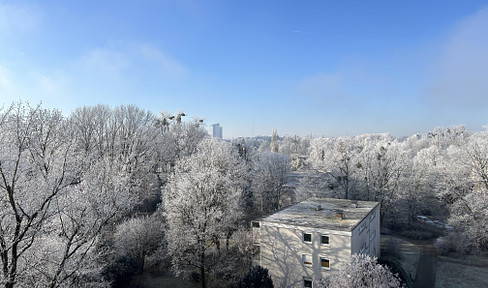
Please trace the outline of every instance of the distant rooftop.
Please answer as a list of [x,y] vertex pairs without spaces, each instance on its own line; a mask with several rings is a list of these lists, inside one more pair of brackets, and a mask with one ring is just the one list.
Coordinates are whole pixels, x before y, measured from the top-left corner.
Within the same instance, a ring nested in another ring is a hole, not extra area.
[[[350,231],[377,206],[380,202],[350,200],[330,198],[309,198],[309,199],[283,209],[271,215],[263,217],[260,221],[267,222],[327,229],[331,230]],[[336,219],[337,212],[343,212],[343,219]],[[316,209],[320,206],[320,209]]]

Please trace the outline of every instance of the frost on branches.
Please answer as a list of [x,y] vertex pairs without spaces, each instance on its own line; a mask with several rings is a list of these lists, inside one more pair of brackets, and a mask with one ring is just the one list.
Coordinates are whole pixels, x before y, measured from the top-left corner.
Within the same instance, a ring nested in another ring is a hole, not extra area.
[[363,254],[353,254],[351,263],[344,266],[339,271],[328,278],[321,280],[318,285],[319,288],[360,288],[364,287],[379,288],[398,288],[403,286],[398,277],[392,273],[389,269],[382,265],[377,263],[377,259],[378,258]]
[[45,224],[52,221],[57,215],[53,203],[58,196],[68,191],[73,185],[77,185],[80,181],[80,170],[76,159],[73,155],[73,138],[68,135],[61,114],[57,111],[44,110],[39,107],[32,108],[19,103],[0,111],[0,244],[0,253],[2,268],[0,280],[5,287],[13,287],[25,276],[32,271],[24,257],[37,248],[38,239],[49,233],[46,229]]
[[39,106],[31,107],[22,103],[18,103],[0,111],[0,258],[1,262],[0,283],[5,287],[84,287],[109,285],[100,275],[103,265],[100,258],[105,253],[99,246],[103,231],[132,209],[137,201],[132,189],[131,175],[124,173],[124,163],[112,155],[94,153],[95,146],[79,146],[82,133],[73,127],[73,123],[64,118],[59,111],[43,109]]
[[290,192],[285,185],[288,180],[288,175],[290,171],[290,161],[289,157],[282,154],[271,152],[261,152],[256,155],[253,165],[252,181],[255,191],[256,202],[259,206],[259,211],[261,214],[280,209],[283,205],[283,201],[286,195]]
[[167,233],[168,250],[171,256],[176,272],[187,275],[195,270],[199,270],[202,287],[206,287],[207,259],[210,252],[219,253],[220,238],[225,238],[241,216],[239,205],[239,199],[244,183],[243,179],[244,167],[239,161],[238,156],[233,151],[229,143],[207,138],[198,145],[197,152],[184,161],[177,163],[174,175],[170,177],[166,188],[163,192],[163,209],[169,227]]

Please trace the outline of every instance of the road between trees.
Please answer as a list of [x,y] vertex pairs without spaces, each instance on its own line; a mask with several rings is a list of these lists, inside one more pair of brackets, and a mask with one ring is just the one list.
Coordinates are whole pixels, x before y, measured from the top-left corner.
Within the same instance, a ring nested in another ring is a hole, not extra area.
[[433,240],[421,240],[411,242],[418,246],[417,247],[421,249],[421,253],[419,262],[417,267],[417,271],[414,283],[414,288],[422,288],[435,287],[436,271],[436,251]]

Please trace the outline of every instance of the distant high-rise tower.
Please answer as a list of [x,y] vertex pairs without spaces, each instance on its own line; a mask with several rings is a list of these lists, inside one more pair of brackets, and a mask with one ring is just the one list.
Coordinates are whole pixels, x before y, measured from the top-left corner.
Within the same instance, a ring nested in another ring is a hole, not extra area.
[[223,130],[219,123],[217,123],[212,125],[212,133],[213,137],[219,138],[222,139],[223,135]]

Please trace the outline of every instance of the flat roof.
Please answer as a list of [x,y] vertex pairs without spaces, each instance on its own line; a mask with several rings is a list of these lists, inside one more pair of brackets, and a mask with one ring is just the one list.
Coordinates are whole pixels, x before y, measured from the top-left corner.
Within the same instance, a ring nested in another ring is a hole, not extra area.
[[[304,201],[285,208],[268,216],[262,217],[259,221],[308,227],[344,231],[352,231],[356,225],[360,223],[375,207],[379,205],[379,202],[367,201],[360,201],[343,199],[327,198],[310,198]],[[336,219],[336,212],[343,212],[343,219]],[[317,209],[320,204],[320,210]]]

